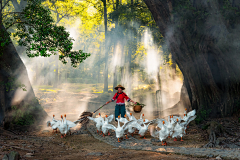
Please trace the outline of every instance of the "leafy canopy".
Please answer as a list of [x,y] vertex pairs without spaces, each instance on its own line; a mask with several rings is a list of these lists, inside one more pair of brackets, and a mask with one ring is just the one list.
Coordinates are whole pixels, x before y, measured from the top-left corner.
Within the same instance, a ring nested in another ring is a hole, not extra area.
[[81,50],[77,51],[71,51],[73,44],[73,38],[69,37],[70,33],[66,31],[63,26],[57,26],[51,16],[51,12],[47,9],[42,6],[40,0],[29,0],[27,6],[22,12],[13,14],[13,19],[5,23],[6,25],[6,30],[12,26],[16,26],[17,30],[13,35],[17,40],[19,45],[26,47],[26,53],[28,57],[37,57],[39,56],[48,57],[52,54],[56,55],[56,51],[59,51],[59,58],[65,65],[67,62],[67,58],[70,58],[72,67],[77,67],[77,64],[82,62],[91,54],[85,53]]

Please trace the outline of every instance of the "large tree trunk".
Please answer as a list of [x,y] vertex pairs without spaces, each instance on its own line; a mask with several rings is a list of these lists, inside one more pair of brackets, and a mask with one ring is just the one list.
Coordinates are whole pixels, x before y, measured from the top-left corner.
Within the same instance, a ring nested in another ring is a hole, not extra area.
[[[18,54],[12,42],[7,45],[3,47],[3,53],[0,57],[0,123],[4,122],[4,127],[9,127],[13,126],[11,122],[17,122],[21,117],[21,120],[26,121],[23,124],[27,121],[23,118],[26,114],[27,116],[31,115],[36,122],[41,122],[41,120],[45,119],[47,115],[40,105],[34,94],[31,84],[29,80],[26,68],[24,64]],[[19,12],[26,6],[27,2],[22,0],[19,4],[16,0],[12,0],[14,7],[16,12]],[[4,31],[6,31],[2,23],[0,23],[0,28]],[[24,85],[26,86],[26,92],[19,86]],[[21,115],[15,113],[20,110],[23,114]],[[16,107],[13,111],[12,106]],[[26,109],[28,112],[27,114]]]
[[[116,28],[115,26],[115,33],[116,35],[114,37],[114,51],[115,49],[114,53],[116,57],[118,55],[116,55],[117,53],[117,46],[119,42],[119,38],[117,38],[119,35],[119,30],[118,25],[119,25],[118,23],[119,15],[117,15],[115,23]],[[116,89],[114,89],[117,85],[117,67],[119,66],[115,65],[114,69],[113,84],[113,91]],[[118,11],[119,1],[120,0],[116,0],[116,11]]]
[[[229,5],[228,7],[222,6],[226,4],[221,0],[212,0],[207,2],[203,0],[191,0],[189,6],[181,1],[173,0],[166,1],[164,0],[144,0],[151,12],[162,34],[166,40],[173,56],[173,57],[183,74],[185,82],[192,108],[198,110],[198,116],[204,110],[210,113],[209,116],[212,117],[228,116],[232,115],[239,105],[235,105],[240,101],[239,86],[240,79],[239,72],[239,46],[238,48],[240,31],[239,26],[239,17],[235,14],[239,12],[239,2],[235,1],[228,1]],[[171,2],[173,8],[174,14],[170,13],[171,7],[170,2]],[[235,6],[238,11],[228,9]],[[188,6],[183,10],[183,6]],[[195,11],[200,12],[197,15]],[[179,3],[182,3],[181,8]]]
[[[4,47],[3,50],[3,55],[0,56],[0,112],[1,110],[0,117],[0,122],[5,121],[5,124],[8,123],[12,122],[14,117],[13,115],[14,111],[12,110],[12,106],[14,106],[18,109],[23,109],[22,107],[30,106],[34,108],[30,114],[34,117],[35,121],[38,122],[43,119],[47,116],[46,112],[42,109],[39,103],[36,99],[30,82],[28,76],[26,68],[18,54],[14,46],[11,41],[11,43]],[[20,85],[25,85],[27,91],[23,91],[23,89],[21,89]],[[1,25],[1,28],[4,29],[4,25]],[[24,109],[23,112],[25,112]]]
[[104,92],[108,92],[108,41],[107,26],[107,13],[106,0],[102,0],[104,7],[104,18],[105,34],[105,63],[104,78]]

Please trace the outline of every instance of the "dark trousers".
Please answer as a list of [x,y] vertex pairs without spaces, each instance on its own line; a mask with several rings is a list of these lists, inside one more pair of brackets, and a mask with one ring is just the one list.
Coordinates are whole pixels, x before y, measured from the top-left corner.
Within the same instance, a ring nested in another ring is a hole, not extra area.
[[123,105],[116,105],[115,108],[115,121],[117,117],[118,119],[118,117],[121,113],[121,117],[125,118],[124,117],[125,113],[126,114],[125,104]]

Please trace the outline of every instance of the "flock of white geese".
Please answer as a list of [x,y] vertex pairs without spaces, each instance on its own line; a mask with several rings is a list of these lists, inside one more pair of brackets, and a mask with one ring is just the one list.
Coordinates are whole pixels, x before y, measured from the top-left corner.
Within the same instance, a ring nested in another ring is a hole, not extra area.
[[[123,119],[120,115],[117,119],[119,125],[115,126],[108,123],[113,120],[114,116],[113,115],[107,116],[107,114],[105,118],[101,117],[100,112],[99,114],[100,116],[95,118],[89,117],[88,118],[96,123],[97,133],[102,134],[103,136],[107,135],[111,135],[110,134],[109,130],[114,130],[115,132],[116,137],[119,143],[121,141],[118,139],[122,139],[125,135],[127,140],[128,139],[127,134],[129,134],[133,136],[133,133],[137,130],[138,130],[138,134],[145,139],[145,134],[147,133],[149,125],[156,125],[156,127],[150,131],[151,136],[159,138],[159,139],[162,143],[162,145],[167,145],[166,139],[169,138],[174,138],[175,142],[179,136],[183,142],[182,136],[187,133],[186,132],[187,127],[188,129],[188,124],[196,118],[196,112],[197,111],[193,110],[187,113],[186,108],[185,111],[183,118],[176,116],[170,116],[169,115],[168,120],[158,118],[150,121],[146,119],[143,119],[144,114],[141,114],[140,118],[136,119],[132,114],[133,113],[126,112],[126,114]],[[120,122],[124,123],[121,127]],[[126,116],[127,114],[128,118],[127,120]]]
[[58,128],[61,134],[61,138],[65,137],[67,133],[68,135],[68,132],[71,136],[71,132],[70,128],[72,128],[76,126],[81,120],[74,121],[74,122],[67,120],[66,119],[66,114],[63,116],[65,117],[64,120],[62,114],[61,116],[61,120],[56,120],[54,117],[56,116],[54,115],[53,114],[53,118],[51,122],[49,121],[47,121],[47,126],[52,128],[54,133],[55,130],[56,132],[57,134],[57,130]]
[[[149,125],[155,125],[156,127],[151,128],[150,131],[151,136],[158,138],[162,143],[162,145],[167,145],[166,138],[174,138],[174,141],[177,141],[177,138],[181,138],[181,141],[183,141],[182,137],[186,134],[186,129],[188,128],[188,124],[196,118],[196,112],[197,111],[193,110],[187,113],[186,108],[183,118],[176,116],[168,116],[168,120],[162,119],[157,118],[150,121],[147,119],[143,119],[144,114],[141,114],[140,118],[136,119],[131,113],[127,112],[124,118],[118,116],[117,120],[119,125],[115,126],[109,123],[114,119],[114,115],[102,117],[99,112],[99,117],[94,118],[92,117],[87,117],[96,123],[97,133],[101,134],[105,137],[106,135],[110,135],[109,130],[114,130],[116,137],[120,143],[119,139],[123,139],[124,135],[128,140],[128,134],[133,135],[138,129],[138,134],[145,139],[145,135],[148,131]],[[56,120],[53,115],[52,122],[48,121],[47,124],[48,127],[52,127],[53,132],[59,130],[61,134],[61,138],[65,137],[69,132],[71,136],[70,128],[74,127],[78,124],[80,120],[72,122],[66,119],[66,115],[64,116],[65,118],[61,115],[61,120]],[[121,127],[120,122],[124,124]],[[127,114],[128,120],[126,117]]]

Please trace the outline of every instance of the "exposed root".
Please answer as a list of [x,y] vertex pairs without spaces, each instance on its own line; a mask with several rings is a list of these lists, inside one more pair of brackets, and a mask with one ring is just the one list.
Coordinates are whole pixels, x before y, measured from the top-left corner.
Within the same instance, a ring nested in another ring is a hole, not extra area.
[[221,125],[218,123],[214,121],[212,121],[206,125],[210,125],[209,126],[207,131],[209,135],[209,142],[205,145],[202,147],[207,148],[209,147],[212,148],[216,146],[216,134],[219,135],[225,131],[225,130],[222,125]]

